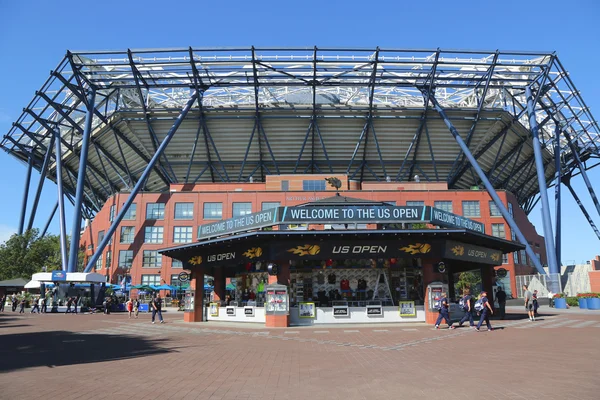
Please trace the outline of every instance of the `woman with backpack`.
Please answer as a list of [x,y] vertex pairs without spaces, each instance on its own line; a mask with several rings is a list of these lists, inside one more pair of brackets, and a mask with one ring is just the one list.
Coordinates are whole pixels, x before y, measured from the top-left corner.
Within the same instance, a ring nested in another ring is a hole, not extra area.
[[463,297],[459,300],[459,305],[465,313],[458,325],[460,328],[468,319],[469,321],[471,329],[475,326],[473,317],[471,304],[472,300],[472,296],[470,294],[470,289],[467,288],[463,290]]
[[439,315],[436,321],[435,326],[436,329],[440,329],[439,326],[443,318],[447,324],[449,329],[455,329],[450,319],[449,312],[449,304],[447,296],[447,293],[443,292],[445,293],[441,293],[441,298],[439,301]]
[[480,315],[480,319],[476,329],[479,332],[482,324],[485,319],[485,321],[489,332],[493,330],[493,329],[489,321],[489,315],[493,314],[493,310],[488,300],[487,296],[487,292],[483,291],[480,295],[480,297],[475,304],[475,309]]

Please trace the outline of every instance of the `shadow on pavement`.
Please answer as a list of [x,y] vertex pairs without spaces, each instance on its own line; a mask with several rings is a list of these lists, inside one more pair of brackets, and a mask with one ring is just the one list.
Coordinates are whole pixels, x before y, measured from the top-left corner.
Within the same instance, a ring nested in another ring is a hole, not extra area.
[[0,373],[34,367],[45,366],[52,368],[56,366],[73,365],[142,357],[152,355],[169,353],[174,350],[159,347],[160,343],[165,341],[130,336],[89,334],[83,335],[65,331],[52,331],[48,332],[22,333],[2,335],[1,339],[3,344],[0,348]]

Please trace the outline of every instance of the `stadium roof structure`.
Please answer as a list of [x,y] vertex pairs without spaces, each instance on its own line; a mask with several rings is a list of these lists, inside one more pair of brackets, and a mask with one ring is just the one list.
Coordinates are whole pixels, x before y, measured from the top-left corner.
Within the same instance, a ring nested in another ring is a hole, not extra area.
[[[90,219],[113,193],[132,189],[185,106],[190,107],[144,184],[145,191],[166,191],[171,183],[262,181],[267,174],[318,173],[347,173],[351,179],[366,181],[410,181],[417,175],[423,181],[447,181],[450,189],[464,189],[481,183],[434,105],[441,106],[494,187],[514,192],[525,211],[530,211],[540,198],[527,106],[526,87],[532,89],[547,184],[551,187],[556,170],[554,154],[559,151],[561,174],[568,177],[598,165],[600,154],[600,129],[555,52],[540,52],[319,48],[177,48],[175,49],[148,49],[113,51],[69,51],[0,142],[0,147],[56,183],[56,147],[60,152],[64,193],[74,203],[87,112],[93,113],[84,181],[83,214]],[[55,146],[54,139],[60,137],[60,146]]]

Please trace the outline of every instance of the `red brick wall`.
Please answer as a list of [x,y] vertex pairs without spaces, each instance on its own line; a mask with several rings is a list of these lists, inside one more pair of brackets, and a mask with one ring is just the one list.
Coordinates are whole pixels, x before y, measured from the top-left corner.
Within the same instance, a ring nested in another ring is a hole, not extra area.
[[[208,222],[203,219],[204,202],[223,202],[223,219],[231,218],[233,202],[251,202],[253,212],[261,210],[263,202],[278,202],[283,206],[298,205],[334,195],[330,186],[326,192],[290,191],[280,192],[280,183],[286,176],[269,176],[266,183],[248,183],[181,185],[172,185],[170,193],[140,193],[135,200],[137,207],[137,219],[133,221],[123,221],[120,226],[135,226],[135,239],[133,244],[120,244],[120,227],[115,233],[112,244],[103,251],[103,266],[97,272],[111,276],[111,281],[115,283],[116,275],[124,273],[117,269],[120,250],[134,250],[133,266],[131,272],[133,284],[140,284],[142,274],[160,274],[162,279],[169,283],[171,274],[177,274],[181,269],[171,269],[171,259],[164,258],[161,268],[142,268],[143,250],[161,249],[177,245],[173,241],[173,226],[193,226],[193,237],[195,241],[198,226]],[[453,212],[462,215],[462,200],[478,200],[480,204],[480,217],[472,219],[485,223],[486,233],[491,234],[491,223],[505,223],[506,239],[511,240],[511,231],[502,217],[491,217],[489,207],[490,198],[486,191],[456,191],[445,190],[445,183],[403,183],[403,190],[399,190],[398,183],[381,183],[363,183],[363,190],[343,190],[339,192],[346,196],[378,201],[395,201],[397,205],[405,205],[407,201],[424,201],[426,205],[434,206],[436,200],[453,202]],[[80,242],[86,247],[91,244],[97,246],[98,231],[106,231],[110,227],[109,214],[111,205],[116,203],[116,214],[130,194],[120,193],[109,199],[90,225],[85,229]],[[533,245],[534,250],[541,254],[542,262],[545,263],[545,248],[543,237],[539,236],[525,214],[518,206],[514,196],[506,192],[498,192],[505,205],[508,200],[513,203],[514,218],[526,237]],[[507,263],[500,266],[510,271],[513,293],[516,293],[515,274],[532,274],[535,270],[531,267],[524,265],[514,265],[514,258],[510,254]],[[164,226],[163,244],[144,244],[144,226]],[[165,220],[145,221],[146,203],[165,202]],[[194,220],[174,220],[175,202],[190,202],[194,204]],[[320,179],[321,175],[294,175],[294,185],[300,185],[303,179]],[[358,182],[348,180],[346,175],[339,175],[344,187],[359,187]],[[107,272],[105,268],[106,252],[112,250],[111,266]],[[271,192],[269,184],[274,184]],[[290,190],[293,187],[290,177]]]
[[591,260],[590,264],[591,264],[593,270],[596,271],[600,271],[600,256],[596,256],[594,260]]
[[588,272],[590,280],[590,282],[591,292],[598,293],[600,293],[600,270],[593,270],[595,271],[590,271]]

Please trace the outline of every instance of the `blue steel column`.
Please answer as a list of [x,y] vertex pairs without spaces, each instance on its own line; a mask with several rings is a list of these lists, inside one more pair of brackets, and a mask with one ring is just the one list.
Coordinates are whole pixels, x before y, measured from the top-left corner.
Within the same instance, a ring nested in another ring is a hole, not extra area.
[[144,185],[155,164],[161,156],[176,132],[199,95],[198,91],[196,91],[188,101],[178,117],[141,175],[132,191],[121,209],[106,233],[104,238],[88,262],[84,272],[89,272],[110,240],[133,201],[138,193]]
[[40,236],[40,238],[45,236],[46,233],[52,220],[53,219],[58,207],[58,202],[57,202],[54,207],[42,232]]
[[452,123],[443,109],[432,94],[430,100],[452,134],[459,145],[475,171],[481,180],[503,216],[512,230],[513,230],[521,243],[526,246],[526,251],[536,268],[540,274],[546,274],[539,260],[535,255],[527,240],[522,233],[514,220],[497,194],[494,188],[472,154],[469,149]]
[[555,213],[556,233],[555,231],[556,238],[555,242],[556,248],[556,258],[559,266],[562,265],[561,258],[561,180],[562,176],[560,154],[560,129],[557,123],[555,129],[554,158],[555,156]]
[[596,195],[592,185],[588,177],[587,173],[579,155],[578,150],[573,143],[570,136],[565,132],[565,136],[574,158],[581,172],[581,174],[587,187],[593,202],[600,216],[600,203]]
[[47,172],[51,157],[55,139],[55,135],[53,134],[50,139],[50,143],[46,149],[46,154],[40,172],[40,177],[35,197],[33,202],[27,229],[28,230],[32,229],[39,201],[46,177]]
[[62,155],[60,135],[60,130],[56,127],[54,133],[56,136],[55,142],[56,174],[56,179],[58,191],[59,224],[60,232],[60,246],[62,266],[62,270],[66,272],[68,263],[67,254],[67,239],[65,219],[64,198],[63,192],[62,169]]
[[81,223],[81,209],[83,201],[84,189],[88,156],[89,139],[91,134],[91,129],[94,113],[95,91],[92,87],[89,92],[87,98],[87,110],[80,152],[80,158],[77,183],[71,234],[71,242],[68,268],[68,272],[76,272],[77,270],[80,237]]
[[27,206],[29,189],[32,169],[33,158],[31,153],[28,158],[28,166],[26,179],[25,183],[23,199],[18,232],[19,235],[23,234],[25,215]]
[[[557,262],[555,245],[547,191],[547,187],[541,145],[539,137],[539,130],[536,118],[531,88],[527,86],[525,91],[527,100],[527,106],[529,117],[529,121],[532,138],[538,183],[542,205],[542,217],[547,256],[550,274],[559,274],[560,272]],[[558,282],[553,282],[552,291],[555,293],[561,289],[553,285]]]

